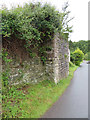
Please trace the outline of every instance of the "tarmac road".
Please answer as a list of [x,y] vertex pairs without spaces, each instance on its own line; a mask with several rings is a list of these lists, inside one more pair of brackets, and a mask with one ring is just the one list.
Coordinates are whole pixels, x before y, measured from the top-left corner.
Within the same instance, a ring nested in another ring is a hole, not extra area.
[[74,72],[74,76],[69,86],[64,93],[53,105],[42,117],[43,118],[88,118],[88,65],[86,61],[84,61],[78,69]]

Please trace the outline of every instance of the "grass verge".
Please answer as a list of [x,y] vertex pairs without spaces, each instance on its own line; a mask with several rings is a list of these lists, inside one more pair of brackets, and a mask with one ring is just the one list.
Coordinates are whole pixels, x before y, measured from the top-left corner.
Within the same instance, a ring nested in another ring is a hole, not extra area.
[[71,80],[73,76],[73,72],[77,69],[77,66],[70,66],[69,71],[69,76],[66,78],[62,80],[56,85],[53,82],[46,80],[35,85],[28,85],[22,88],[23,89],[18,89],[14,87],[10,88],[8,93],[6,94],[8,95],[3,95],[3,102],[2,106],[3,114],[2,113],[3,118],[40,118],[40,116],[44,114],[46,110],[50,108],[55,101],[58,100],[58,99],[63,93],[70,83]]

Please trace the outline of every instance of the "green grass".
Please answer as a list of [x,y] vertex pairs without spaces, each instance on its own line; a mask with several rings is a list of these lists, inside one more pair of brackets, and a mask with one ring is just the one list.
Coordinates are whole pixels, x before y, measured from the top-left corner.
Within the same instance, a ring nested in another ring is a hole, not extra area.
[[74,66],[69,68],[69,76],[66,78],[62,80],[56,85],[52,82],[47,80],[41,82],[35,85],[28,85],[24,87],[21,89],[15,89],[15,87],[9,89],[12,90],[8,92],[7,96],[3,96],[3,117],[6,118],[6,117],[9,118],[38,118],[42,116],[46,111],[46,110],[50,108],[55,101],[58,100],[59,96],[61,96],[64,92],[70,83],[71,80],[73,76],[73,72],[77,69],[77,66]]

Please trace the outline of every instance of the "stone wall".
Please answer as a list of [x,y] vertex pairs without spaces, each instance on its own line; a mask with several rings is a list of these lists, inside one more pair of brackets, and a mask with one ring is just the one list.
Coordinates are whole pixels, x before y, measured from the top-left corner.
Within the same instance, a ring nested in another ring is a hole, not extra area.
[[52,47],[51,51],[46,51],[47,55],[47,60],[45,64],[46,65],[43,65],[40,59],[40,57],[36,56],[36,57],[23,62],[23,66],[21,68],[19,65],[18,61],[12,61],[10,65],[11,69],[10,77],[9,81],[10,79],[10,84],[18,84],[23,82],[28,83],[36,83],[46,79],[54,81],[56,84],[62,79],[68,76],[69,72],[69,53],[68,48],[69,50],[68,40],[64,40],[59,38],[59,34],[57,34],[56,36],[55,34],[53,41],[52,39],[52,44],[51,42],[46,44],[47,45]]
[[35,83],[42,81],[46,79],[46,75],[45,74],[46,70],[46,66],[43,66],[39,57],[34,57],[36,58],[32,58],[27,61],[24,61],[23,63],[23,67],[20,67],[18,62],[16,61],[11,62],[10,67],[11,67],[10,76],[10,84],[16,84],[14,85],[18,84],[27,83],[32,83],[30,84]]
[[59,38],[59,34],[55,35],[52,46],[53,50],[52,48],[51,55],[52,53],[54,54],[50,56],[49,54],[48,60],[48,64],[46,64],[46,67],[48,68],[45,68],[49,70],[48,71],[49,74],[55,82],[56,84],[62,79],[68,76],[69,72],[69,45],[67,40],[64,40]]
[[68,49],[69,55],[69,63],[70,61],[70,49]]

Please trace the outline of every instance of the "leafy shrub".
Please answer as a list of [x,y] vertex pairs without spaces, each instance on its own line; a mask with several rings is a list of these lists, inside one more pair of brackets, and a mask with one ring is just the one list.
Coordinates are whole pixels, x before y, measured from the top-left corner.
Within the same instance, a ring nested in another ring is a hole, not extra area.
[[90,60],[90,52],[89,52],[85,54],[84,59],[86,60]]
[[78,47],[73,53],[72,52],[70,58],[71,56],[70,60],[71,58],[71,62],[75,63],[74,64],[79,66],[82,60],[83,60],[84,54]]
[[59,32],[62,37],[65,37],[63,33],[64,32],[66,31],[71,32],[71,27],[68,26],[68,22],[69,22],[67,19],[70,12],[66,10],[68,6],[68,4],[66,4],[61,13],[55,9],[56,8],[52,6],[47,4],[42,5],[41,3],[28,3],[30,4],[25,4],[23,8],[19,6],[16,8],[14,8],[10,10],[6,9],[8,8],[4,8],[1,10],[2,16],[2,33],[3,37],[11,37],[13,35],[21,39],[24,39],[26,42],[26,46],[24,47],[28,48],[33,45],[35,48],[35,46],[37,47],[41,44],[45,43],[49,41],[53,38],[54,33]]
[[15,13],[11,12],[8,10],[6,9],[8,8],[5,8],[1,11],[2,15],[2,24],[1,22],[2,26],[2,36],[5,37],[9,37],[14,34],[16,33],[17,24],[16,17],[17,19],[17,15]]

